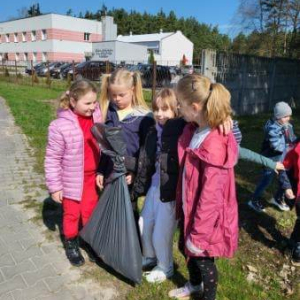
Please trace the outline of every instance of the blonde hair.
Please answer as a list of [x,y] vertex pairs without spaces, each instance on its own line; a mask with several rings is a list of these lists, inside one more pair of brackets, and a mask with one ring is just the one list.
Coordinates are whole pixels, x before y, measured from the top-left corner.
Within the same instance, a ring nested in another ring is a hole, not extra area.
[[112,84],[118,84],[128,86],[128,88],[134,88],[133,93],[132,105],[135,107],[139,106],[149,110],[149,108],[146,103],[144,99],[142,85],[141,77],[139,72],[131,72],[123,68],[115,70],[112,74],[104,74],[101,78],[101,86],[100,103],[101,111],[103,116],[103,120],[107,119],[106,118],[109,102],[109,86]]
[[204,76],[197,74],[186,75],[186,76],[179,80],[177,87],[177,92],[180,97],[181,101],[185,101],[189,104],[195,103],[199,103],[203,105],[203,114],[206,121],[209,127],[215,128],[224,122],[232,113],[230,102],[231,97],[230,93],[222,84],[216,83],[212,83],[210,79]]
[[179,116],[178,115],[178,104],[177,100],[176,95],[173,89],[169,88],[163,88],[158,92],[152,102],[152,109],[153,111],[157,111],[159,109],[158,106],[158,100],[163,109],[167,109],[170,108],[174,113],[175,117]]
[[61,97],[59,99],[59,107],[63,109],[68,109],[72,108],[70,103],[70,99],[72,98],[77,102],[82,97],[88,93],[92,91],[92,92],[96,93],[98,92],[96,86],[90,81],[86,79],[82,79],[74,82],[71,86],[69,90],[63,93]]

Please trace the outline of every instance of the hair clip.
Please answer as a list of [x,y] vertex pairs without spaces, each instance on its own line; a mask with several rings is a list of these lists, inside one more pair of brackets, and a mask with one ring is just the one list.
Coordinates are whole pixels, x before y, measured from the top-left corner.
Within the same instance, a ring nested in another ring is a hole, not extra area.
[[192,80],[191,87],[193,92],[197,91],[197,88],[195,86],[196,81],[194,80]]
[[206,100],[207,102],[210,97],[213,89],[213,83],[211,83],[209,88],[209,92]]

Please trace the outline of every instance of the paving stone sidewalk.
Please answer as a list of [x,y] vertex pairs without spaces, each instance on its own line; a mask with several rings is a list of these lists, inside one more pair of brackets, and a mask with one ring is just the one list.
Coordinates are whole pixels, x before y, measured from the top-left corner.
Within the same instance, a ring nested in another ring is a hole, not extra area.
[[31,210],[24,208],[24,203],[28,203],[30,199],[42,202],[47,198],[47,193],[42,187],[45,178],[35,172],[33,167],[35,163],[33,152],[29,147],[27,139],[16,125],[5,103],[4,99],[0,97],[0,300],[33,300],[37,299],[48,300],[91,299],[104,300],[118,299],[118,293],[113,285],[104,287],[97,284],[90,279],[85,279],[84,268],[71,267],[65,257],[61,242],[58,237],[51,241],[46,237],[47,227],[31,221],[35,213]]

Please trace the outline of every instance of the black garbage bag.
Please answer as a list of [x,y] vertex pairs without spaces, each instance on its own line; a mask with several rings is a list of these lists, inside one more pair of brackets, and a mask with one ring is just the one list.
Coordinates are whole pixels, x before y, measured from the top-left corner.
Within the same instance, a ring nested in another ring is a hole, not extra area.
[[93,126],[92,131],[100,145],[101,151],[110,157],[114,164],[114,168],[113,172],[106,182],[105,188],[93,213],[89,221],[80,232],[81,237],[88,243],[99,257],[109,266],[127,278],[137,283],[141,283],[142,273],[142,257],[135,220],[134,217],[128,187],[125,180],[126,169],[124,165],[124,157],[126,153],[126,145],[123,140],[121,127],[109,127],[103,124],[97,124]]

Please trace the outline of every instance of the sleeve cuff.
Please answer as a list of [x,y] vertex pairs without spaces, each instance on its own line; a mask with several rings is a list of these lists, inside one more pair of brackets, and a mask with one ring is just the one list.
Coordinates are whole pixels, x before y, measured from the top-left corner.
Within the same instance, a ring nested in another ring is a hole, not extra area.
[[205,251],[201,249],[196,246],[191,242],[190,238],[188,238],[186,242],[186,247],[188,250],[190,252],[196,255],[200,255],[201,254]]

